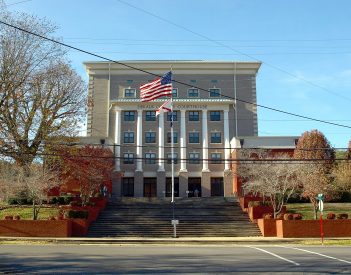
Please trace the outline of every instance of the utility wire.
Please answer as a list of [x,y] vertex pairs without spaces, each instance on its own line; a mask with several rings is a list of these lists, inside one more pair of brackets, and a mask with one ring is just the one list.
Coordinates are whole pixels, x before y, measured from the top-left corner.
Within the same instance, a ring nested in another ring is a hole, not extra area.
[[[7,23],[1,20],[0,23],[12,28],[16,29],[43,39],[60,45],[95,57],[114,63],[121,65],[128,68],[142,72],[146,74],[152,75],[156,77],[161,77],[163,76],[129,65],[122,62],[113,60],[91,52],[84,50],[50,38],[44,36],[24,29],[20,27]],[[322,123],[351,129],[351,126],[335,123],[314,118],[285,111],[278,109],[251,102],[242,99],[236,98],[236,102],[237,101],[266,109],[284,114],[306,119]],[[172,82],[198,89],[205,92],[209,93],[209,91],[200,87],[192,85],[176,80],[172,80]],[[221,95],[221,97],[233,100],[235,100],[235,98],[225,95]]]
[[[123,4],[143,12],[149,15],[158,19],[190,33],[207,40],[212,42],[216,44],[229,49],[239,54],[247,57],[256,61],[261,62],[261,61],[250,55],[245,53],[225,44],[211,38],[205,35],[201,34],[181,25],[173,22],[168,19],[164,18],[160,16],[150,12],[144,9],[131,4],[121,0],[116,0],[119,2]],[[300,77],[281,68],[267,62],[263,62],[263,63],[272,68],[282,72],[292,77],[303,81],[307,83],[312,86],[316,87],[334,95],[345,99],[349,101],[351,101],[351,99],[345,96],[339,94],[328,89],[324,87],[314,83],[304,78]]]

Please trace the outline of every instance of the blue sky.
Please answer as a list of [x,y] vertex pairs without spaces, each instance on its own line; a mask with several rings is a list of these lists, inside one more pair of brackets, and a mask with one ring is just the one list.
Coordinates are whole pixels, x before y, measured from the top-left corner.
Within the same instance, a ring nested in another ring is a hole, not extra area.
[[[146,59],[232,60],[241,61],[262,61],[263,63],[257,77],[257,95],[259,104],[306,116],[350,126],[351,86],[351,1],[345,0],[328,1],[324,0],[296,0],[292,1],[274,0],[178,0],[171,1],[159,0],[60,0],[6,0],[9,11],[30,13],[54,22],[59,28],[56,35],[67,43],[115,60]],[[259,135],[265,136],[286,135],[298,135],[307,130],[318,129],[325,134],[333,146],[340,148],[346,146],[351,137],[351,129],[327,125],[258,108]],[[71,51],[70,56],[73,66],[86,79],[82,62],[97,59],[87,55]],[[144,10],[133,8],[128,3]],[[221,44],[205,39],[204,36]],[[152,16],[147,11],[157,16]]]

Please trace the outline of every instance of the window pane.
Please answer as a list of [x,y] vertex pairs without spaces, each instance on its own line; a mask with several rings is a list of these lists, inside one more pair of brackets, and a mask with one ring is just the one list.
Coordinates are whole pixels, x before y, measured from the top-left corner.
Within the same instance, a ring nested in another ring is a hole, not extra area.
[[209,91],[210,97],[220,97],[220,89],[214,88],[210,89],[209,88],[210,93]]
[[221,162],[221,154],[219,153],[211,153],[211,164],[221,164],[222,160]]
[[134,121],[135,119],[135,112],[133,111],[124,111],[124,121]]
[[172,91],[172,97],[174,98],[178,97],[178,89],[177,88],[173,88]]
[[192,88],[193,89],[188,89],[188,97],[198,97],[199,95],[198,89]]
[[189,156],[189,164],[199,164],[200,162],[200,158],[199,160],[200,156],[199,158],[199,153],[190,153]]
[[167,112],[167,121],[171,121],[171,117],[173,113],[173,121],[177,121],[177,111],[172,111],[174,112]]
[[199,121],[199,112],[197,111],[189,111],[189,121]]
[[134,162],[134,154],[130,153],[126,153],[125,152],[124,157],[123,163],[126,164],[133,164]]
[[199,133],[197,132],[192,132],[194,133],[189,133],[189,143],[199,143]]
[[156,143],[156,133],[154,132],[146,132],[145,135],[145,142],[148,143]]
[[220,111],[210,111],[210,120],[213,121],[220,121],[221,119],[221,115]]
[[156,115],[155,111],[146,111],[146,121],[156,121]]
[[124,143],[134,143],[134,132],[124,132]]
[[124,97],[129,98],[135,98],[136,90],[134,89],[125,89],[124,92]]
[[145,164],[155,164],[156,162],[156,154],[154,153],[146,153],[145,156]]
[[[178,143],[178,132],[173,132],[173,143]],[[167,143],[171,143],[171,132],[168,132],[167,135]]]
[[211,133],[211,143],[221,143],[221,133],[219,132],[214,132],[216,133]]
[[[168,164],[172,164],[172,153],[168,153],[167,156],[167,162]],[[178,154],[176,153],[174,153],[173,158],[174,160],[174,164],[177,164],[178,162]]]

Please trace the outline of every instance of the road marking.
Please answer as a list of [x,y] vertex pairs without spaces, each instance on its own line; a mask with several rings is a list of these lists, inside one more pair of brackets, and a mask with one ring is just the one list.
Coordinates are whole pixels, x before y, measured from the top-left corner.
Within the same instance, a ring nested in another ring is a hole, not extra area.
[[284,246],[280,246],[276,245],[279,247],[288,248],[298,250],[309,253],[314,254],[327,258],[335,260],[346,263],[351,264],[351,262],[349,261],[348,261],[334,257],[323,254],[317,252],[311,251],[304,249],[294,247]]
[[251,246],[246,246],[246,247],[258,250],[266,253],[271,255],[275,257],[283,260],[298,266],[301,264],[298,263],[293,261],[286,258],[280,256],[276,254],[260,248]]

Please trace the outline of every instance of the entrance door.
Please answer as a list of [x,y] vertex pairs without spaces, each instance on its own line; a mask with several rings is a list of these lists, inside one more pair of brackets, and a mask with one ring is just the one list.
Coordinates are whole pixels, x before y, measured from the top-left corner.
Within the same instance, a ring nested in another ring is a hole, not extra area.
[[[166,180],[166,197],[171,197],[172,191],[172,178],[167,177]],[[174,197],[179,197],[179,179],[180,178],[176,177],[174,179]]]
[[224,194],[223,177],[218,177],[220,178],[211,178],[211,196],[222,196],[223,198]]
[[189,192],[188,197],[201,197],[201,178],[188,178],[188,190]]
[[129,197],[133,197],[134,195],[134,178],[130,177],[132,178],[127,177],[129,178],[123,178],[122,181],[122,196]]
[[157,187],[157,178],[144,178],[144,197],[156,197],[157,195],[157,191],[156,193]]

